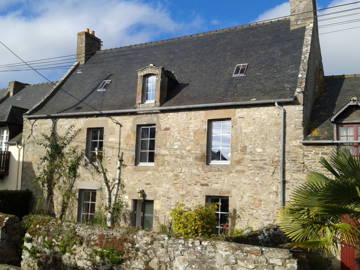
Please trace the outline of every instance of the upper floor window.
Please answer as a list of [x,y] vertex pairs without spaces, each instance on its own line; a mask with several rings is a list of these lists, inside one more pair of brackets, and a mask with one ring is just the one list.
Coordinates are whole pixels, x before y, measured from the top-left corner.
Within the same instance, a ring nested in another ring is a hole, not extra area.
[[4,127],[2,128],[0,128],[0,151],[7,151],[8,147],[7,143],[9,139],[9,133],[8,128]]
[[155,102],[156,86],[157,80],[157,76],[152,74],[153,75],[148,75],[144,77],[143,88],[143,103],[153,103]]
[[231,120],[226,119],[224,120],[213,120],[209,121],[208,130],[208,163],[213,164],[229,164],[231,155]]
[[340,141],[344,141],[344,143],[340,145],[340,148],[345,148],[349,149],[352,154],[356,156],[360,156],[360,143],[359,145],[360,137],[360,124],[356,124],[352,125],[348,124],[350,125],[339,125],[338,128],[338,140]]
[[101,156],[103,152],[103,145],[104,129],[102,128],[88,128],[87,131],[87,138],[86,155],[90,161],[96,161],[96,155],[97,155]]
[[137,151],[137,162],[135,162],[139,165],[152,165],[154,164],[155,156],[155,143],[156,127],[153,125],[147,125],[145,126],[139,126],[138,130]]

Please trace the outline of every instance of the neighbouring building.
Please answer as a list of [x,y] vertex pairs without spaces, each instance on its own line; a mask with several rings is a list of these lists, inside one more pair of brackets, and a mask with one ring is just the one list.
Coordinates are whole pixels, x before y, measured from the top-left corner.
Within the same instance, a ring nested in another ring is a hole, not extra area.
[[19,190],[21,187],[21,178],[23,154],[24,147],[22,143],[23,114],[38,103],[51,89],[55,85],[54,83],[36,84],[27,84],[15,81],[9,83],[8,89],[0,89],[0,190]]
[[[285,203],[294,188],[304,182],[309,171],[320,169],[318,158],[328,155],[336,145],[346,145],[358,154],[359,128],[359,94],[360,78],[356,76],[342,77],[324,77],[316,17],[315,0],[290,0],[292,15],[287,18],[172,39],[105,50],[101,50],[101,40],[90,30],[78,33],[77,46],[78,61],[44,100],[25,114],[23,138],[25,146],[22,183],[22,189],[30,188],[43,150],[33,139],[50,130],[54,120],[59,134],[72,125],[80,130],[73,144],[85,152],[88,160],[93,161],[96,152],[101,152],[105,165],[112,177],[116,177],[118,152],[122,152],[125,165],[121,175],[125,190],[124,196],[130,215],[127,221],[133,225],[157,229],[159,225],[168,223],[170,211],[178,202],[193,206],[210,202],[221,203],[217,212],[219,232],[229,221],[229,215],[237,214],[236,227],[250,226],[256,228],[275,222],[278,211]],[[101,177],[82,166],[76,186],[77,195],[68,217],[82,222],[92,218],[99,209],[106,198]],[[56,195],[56,211],[59,211],[60,196]],[[147,197],[139,199],[139,194]]]

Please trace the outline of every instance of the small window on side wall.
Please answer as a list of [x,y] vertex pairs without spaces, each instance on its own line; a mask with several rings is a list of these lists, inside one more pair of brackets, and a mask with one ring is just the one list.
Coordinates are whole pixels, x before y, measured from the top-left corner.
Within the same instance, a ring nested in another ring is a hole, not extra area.
[[343,124],[345,125],[340,125],[339,124],[337,134],[338,132],[338,140],[342,142],[344,142],[338,147],[341,149],[347,149],[355,156],[359,156],[360,154],[360,143],[359,145],[360,137],[360,124]]
[[102,156],[103,151],[103,147],[104,129],[102,128],[89,128],[87,129],[86,150],[86,156],[91,162],[95,162],[96,160],[96,153],[100,156]]
[[78,211],[78,222],[81,223],[91,223],[93,220],[95,215],[96,197],[96,190],[85,189],[81,189],[80,191],[79,189]]
[[156,88],[157,80],[157,76],[152,74],[150,75],[144,76],[143,89],[143,103],[153,103],[155,102]]
[[155,143],[156,129],[155,125],[146,125],[142,126],[138,126],[137,135],[137,144],[136,163],[137,165],[148,166],[154,165],[155,157]]
[[231,154],[231,119],[224,119],[222,120],[210,120],[208,123],[208,149],[207,158],[209,164],[230,164]]

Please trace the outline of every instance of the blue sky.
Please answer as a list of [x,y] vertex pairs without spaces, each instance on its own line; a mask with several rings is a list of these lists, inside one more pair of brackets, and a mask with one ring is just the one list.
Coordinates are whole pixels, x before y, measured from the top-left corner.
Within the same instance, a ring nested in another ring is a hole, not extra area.
[[[28,61],[43,58],[74,54],[76,43],[76,33],[88,27],[95,30],[97,35],[103,40],[103,48],[119,47],[124,45],[158,40],[250,23],[260,19],[268,19],[289,14],[289,6],[287,1],[263,0],[252,1],[230,0],[217,1],[213,0],[69,0],[0,0],[0,27],[2,31],[1,40]],[[322,50],[326,74],[360,73],[358,65],[360,58],[358,51],[360,44],[360,29],[354,29],[331,34],[321,35]],[[45,81],[31,71],[13,71],[11,72],[0,72],[0,87],[6,87],[9,81],[14,80],[32,83]],[[1,65],[20,62],[1,46],[0,48],[0,71],[15,70],[14,66],[5,68]],[[353,2],[353,0],[318,0],[318,7],[322,8],[335,5]],[[52,80],[58,79],[67,70],[65,68],[41,71]],[[360,23],[324,28],[319,32],[329,32],[355,26],[360,27]],[[18,70],[25,67],[16,66]],[[334,22],[348,19],[342,18]],[[359,15],[349,19],[359,18]]]

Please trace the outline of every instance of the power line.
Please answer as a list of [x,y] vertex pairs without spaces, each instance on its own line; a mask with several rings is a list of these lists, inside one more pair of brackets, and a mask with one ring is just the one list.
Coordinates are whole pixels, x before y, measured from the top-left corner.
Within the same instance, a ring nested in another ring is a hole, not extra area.
[[358,27],[354,27],[342,29],[332,31],[320,33],[322,35],[326,35],[328,34],[340,32],[350,30],[356,29],[360,29],[360,26],[356,26]]
[[[36,60],[30,60],[26,62],[30,64],[34,65],[42,63],[52,63],[63,60],[60,58],[66,58],[70,60],[71,59],[75,60],[78,54],[71,54],[67,55],[54,57],[44,58]],[[283,16],[274,18],[267,20],[262,20],[254,22],[253,24],[268,22],[274,20],[300,15],[309,13],[313,13],[313,11],[305,11],[307,12],[295,13],[297,14],[292,14],[289,16]],[[337,8],[351,5],[358,4],[360,3],[360,1],[355,1],[355,2],[327,7],[325,8],[317,9],[317,11],[322,11]],[[329,15],[341,13],[355,10],[360,9],[360,7],[356,7],[354,8],[348,9],[331,13],[322,14],[318,15],[318,17],[329,16]],[[17,65],[21,66],[25,66],[23,62],[18,62],[16,63],[12,63],[8,64],[0,65],[0,68],[3,67],[17,66]],[[90,53],[85,56],[89,56],[93,54],[94,53]],[[345,15],[344,17],[348,16],[352,16],[350,15]],[[307,17],[311,19],[312,16]],[[103,51],[102,51],[102,53],[108,53]],[[60,59],[58,60],[53,60],[55,59]],[[52,61],[47,61],[47,60],[51,60]],[[323,20],[318,20],[321,21]],[[132,46],[134,45],[129,45]]]

